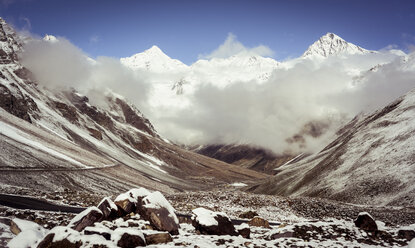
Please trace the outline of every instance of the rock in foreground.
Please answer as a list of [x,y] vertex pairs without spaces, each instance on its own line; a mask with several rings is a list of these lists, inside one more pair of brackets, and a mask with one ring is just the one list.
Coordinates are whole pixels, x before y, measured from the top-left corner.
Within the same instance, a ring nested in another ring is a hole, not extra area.
[[210,210],[202,208],[198,208],[193,210],[192,220],[192,224],[196,229],[198,231],[202,234],[213,235],[227,235],[236,236],[240,235],[236,231],[234,226],[229,218],[226,214],[219,212],[214,212]]

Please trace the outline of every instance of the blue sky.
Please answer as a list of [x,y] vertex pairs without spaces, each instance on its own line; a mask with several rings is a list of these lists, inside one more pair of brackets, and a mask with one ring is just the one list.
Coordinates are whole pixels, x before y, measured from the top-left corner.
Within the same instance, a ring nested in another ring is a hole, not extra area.
[[65,37],[92,57],[100,56],[125,57],[157,45],[168,55],[189,64],[197,60],[198,55],[210,53],[225,41],[229,33],[234,34],[241,43],[248,47],[267,46],[274,51],[273,57],[278,60],[301,55],[309,45],[327,32],[334,32],[348,41],[368,49],[377,50],[392,44],[407,52],[415,43],[415,0],[392,0],[388,1],[374,0],[357,1],[353,0],[319,0],[313,1],[309,0],[271,1],[264,0],[252,1],[239,0],[235,1],[224,0],[220,1],[193,1],[154,0],[150,1],[128,0],[117,1],[97,0],[82,1],[44,0],[0,0],[0,16],[19,29],[28,29],[31,33],[41,36],[48,34]]

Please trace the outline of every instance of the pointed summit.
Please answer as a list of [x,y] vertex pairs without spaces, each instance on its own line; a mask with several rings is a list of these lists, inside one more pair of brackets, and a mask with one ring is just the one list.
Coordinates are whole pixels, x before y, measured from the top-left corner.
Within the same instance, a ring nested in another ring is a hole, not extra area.
[[157,54],[161,54],[165,55],[165,54],[158,46],[154,45],[152,47],[144,51],[144,52],[148,53]]
[[311,45],[304,53],[302,56],[303,58],[316,57],[322,57],[326,58],[330,56],[337,55],[363,54],[370,53],[371,51],[365,49],[348,42],[343,39],[337,35],[329,32]]
[[148,49],[141,53],[138,53],[130,57],[122,58],[120,59],[121,63],[128,67],[132,69],[145,69],[149,71],[158,72],[166,72],[182,70],[187,69],[188,66],[184,64],[178,60],[171,58],[167,55],[157,46],[153,45],[152,47]]

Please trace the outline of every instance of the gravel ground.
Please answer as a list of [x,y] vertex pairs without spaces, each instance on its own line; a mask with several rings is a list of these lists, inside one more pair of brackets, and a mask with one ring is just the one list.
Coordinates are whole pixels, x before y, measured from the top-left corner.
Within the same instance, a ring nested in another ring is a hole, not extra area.
[[410,225],[415,223],[415,208],[389,207],[358,206],[356,205],[316,198],[294,198],[275,196],[255,194],[243,192],[236,188],[232,187],[224,187],[224,188],[207,191],[190,192],[178,193],[167,196],[177,211],[184,213],[190,213],[193,208],[200,207],[205,207],[212,210],[225,212],[230,216],[236,218],[242,213],[251,210],[255,211],[262,217],[271,221],[275,221],[291,223],[306,220],[320,220],[326,218],[334,218],[338,219],[351,220],[355,219],[360,212],[369,212],[375,219],[383,222],[388,226]]

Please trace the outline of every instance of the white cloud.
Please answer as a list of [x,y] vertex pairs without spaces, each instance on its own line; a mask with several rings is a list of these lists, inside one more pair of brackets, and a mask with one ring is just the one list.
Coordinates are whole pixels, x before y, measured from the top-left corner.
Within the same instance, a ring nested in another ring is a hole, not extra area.
[[238,54],[258,55],[260,56],[269,57],[273,56],[274,52],[267,46],[261,45],[251,48],[245,47],[242,43],[238,41],[236,36],[230,32],[226,39],[223,44],[222,44],[216,49],[209,54],[199,54],[199,59],[225,58]]
[[21,61],[24,66],[33,72],[36,80],[41,84],[53,90],[58,90],[74,88],[90,97],[91,102],[100,104],[105,96],[106,91],[110,89],[115,92],[128,98],[136,100],[135,103],[139,106],[145,104],[148,87],[145,83],[144,75],[140,73],[136,73],[122,65],[118,59],[106,57],[98,57],[96,61],[86,56],[86,54],[63,37],[59,37],[55,42],[46,41],[41,39],[33,40],[27,44],[21,56]]
[[[90,97],[92,103],[99,104],[107,89],[124,96],[134,103],[150,120],[164,136],[178,142],[192,144],[223,143],[244,143],[267,147],[279,153],[290,151],[299,152],[319,150],[331,140],[338,128],[361,111],[371,111],[384,105],[415,87],[415,54],[410,54],[407,61],[388,51],[365,55],[354,55],[347,58],[332,57],[318,63],[307,60],[293,60],[291,67],[276,69],[268,81],[261,83],[253,81],[232,83],[225,87],[220,87],[207,80],[202,82],[190,92],[182,95],[175,95],[171,89],[173,81],[186,77],[186,72],[174,74],[150,73],[144,70],[134,72],[121,65],[117,58],[99,57],[93,64],[82,51],[63,38],[59,37],[59,42],[53,43],[42,41],[31,42],[26,48],[22,58],[23,64],[32,71],[40,83],[52,88],[74,87]],[[177,104],[157,105],[149,101],[151,94],[162,89],[173,96]],[[221,48],[214,52],[230,55],[224,51],[231,49],[233,53],[248,50],[231,36]],[[373,65],[384,64],[376,70],[370,71]],[[357,69],[361,69],[364,73],[356,76]],[[194,82],[188,81],[189,86]]]

